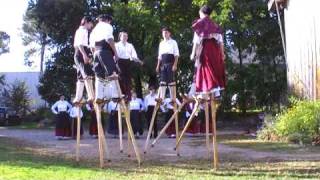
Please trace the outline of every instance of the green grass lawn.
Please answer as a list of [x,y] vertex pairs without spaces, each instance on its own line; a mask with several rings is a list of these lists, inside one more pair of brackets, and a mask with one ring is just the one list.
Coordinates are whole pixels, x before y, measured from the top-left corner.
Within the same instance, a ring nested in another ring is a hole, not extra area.
[[104,169],[97,168],[97,160],[84,161],[80,166],[72,159],[63,158],[62,156],[46,155],[37,155],[31,150],[38,147],[13,139],[0,137],[0,180],[22,180],[26,179],[49,180],[59,180],[68,179],[72,180],[115,179],[190,179],[280,179],[320,179],[320,162],[315,161],[287,162],[247,162],[235,155],[221,155],[221,163],[218,171],[212,171],[209,160],[199,159],[190,161],[182,160],[176,163],[171,163],[159,161],[152,161],[144,162],[141,167],[137,167],[136,161],[128,161],[112,162],[111,166]]

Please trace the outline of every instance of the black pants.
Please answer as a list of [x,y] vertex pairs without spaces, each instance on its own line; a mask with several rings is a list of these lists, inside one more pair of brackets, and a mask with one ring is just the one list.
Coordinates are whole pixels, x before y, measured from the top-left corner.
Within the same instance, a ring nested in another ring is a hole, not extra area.
[[[84,59],[81,52],[79,51],[81,50],[76,50],[75,53],[74,57],[74,61],[77,67],[77,79],[82,80],[84,79],[83,75],[81,74],[84,73],[85,76],[94,76],[94,73],[92,68],[93,68],[91,64],[86,64],[84,63]],[[85,48],[85,52],[86,51],[88,55],[89,53],[89,49]],[[81,72],[82,70],[83,72]]]
[[108,133],[113,135],[117,135],[119,132],[118,127],[119,129],[118,124],[118,111],[114,111],[113,109],[109,115],[109,120]]
[[132,88],[131,83],[132,85],[131,79],[132,75],[131,74],[131,61],[128,59],[119,59],[118,63],[120,70],[120,85],[122,93],[126,96],[127,99],[131,99],[131,92]]
[[167,84],[175,82],[175,76],[173,71],[172,70],[173,65],[175,60],[173,54],[163,54],[162,57],[160,69],[160,82],[165,82]]
[[106,78],[106,77],[111,75],[115,72],[118,73],[116,66],[116,64],[114,60],[112,51],[108,49],[101,49],[96,51],[94,55],[94,60],[93,69],[96,76],[100,78]]
[[134,134],[140,133],[138,134],[141,135],[143,134],[143,128],[142,128],[143,126],[142,125],[141,114],[139,110],[130,110],[130,119],[132,126]]
[[[149,128],[151,121],[152,116],[155,106],[148,106],[147,108],[146,117],[148,124],[148,128]],[[156,115],[153,128],[153,136],[154,138],[158,136],[157,120],[157,115]]]

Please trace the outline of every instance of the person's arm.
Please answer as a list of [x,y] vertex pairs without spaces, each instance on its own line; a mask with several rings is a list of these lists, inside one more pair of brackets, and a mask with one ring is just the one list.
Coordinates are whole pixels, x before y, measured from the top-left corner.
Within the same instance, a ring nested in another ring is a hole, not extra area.
[[118,61],[118,55],[115,47],[115,43],[113,38],[109,38],[107,41],[109,44],[114,54],[114,58],[115,62]]
[[84,51],[84,46],[81,45],[77,47],[80,51],[83,57],[84,63],[86,64],[90,63],[90,59],[85,50]]
[[133,45],[131,44],[130,43],[131,54],[131,58],[130,56],[131,60],[132,60],[139,63],[139,64],[143,65],[143,62],[139,59],[136,51]]
[[195,33],[194,34],[193,39],[193,43],[192,54],[191,52],[190,58],[191,60],[195,60],[196,52],[200,43],[200,41],[201,41],[199,36]]
[[57,101],[51,108],[51,110],[54,114],[58,114],[58,112],[56,110],[58,103]]
[[179,55],[179,51],[178,46],[175,40],[174,43],[174,55],[175,59],[172,69],[172,71],[176,72],[175,71],[177,70],[177,66],[180,53]]

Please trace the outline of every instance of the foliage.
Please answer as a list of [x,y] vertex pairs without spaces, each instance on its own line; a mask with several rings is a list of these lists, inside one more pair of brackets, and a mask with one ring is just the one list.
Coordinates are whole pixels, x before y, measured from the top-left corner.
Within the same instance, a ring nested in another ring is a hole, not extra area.
[[[243,1],[229,0],[193,0],[180,1],[174,0],[157,0],[153,1],[139,0],[126,1],[96,0],[70,1],[30,0],[26,15],[31,14],[31,25],[37,27],[35,33],[44,33],[48,44],[55,52],[46,65],[46,71],[39,87],[39,92],[44,99],[50,102],[57,97],[57,93],[63,93],[70,97],[74,84],[72,62],[73,57],[72,38],[82,16],[86,14],[95,17],[100,14],[109,13],[115,18],[113,22],[116,38],[119,31],[125,29],[129,34],[129,42],[133,43],[140,59],[144,61],[144,67],[135,66],[131,69],[134,73],[134,85],[139,97],[141,98],[144,84],[157,84],[157,76],[155,69],[158,47],[161,37],[160,27],[167,26],[171,29],[173,37],[178,43],[180,54],[177,77],[178,92],[187,92],[191,83],[194,71],[193,62],[188,59],[191,51],[193,33],[190,27],[192,21],[198,17],[199,8],[204,4],[209,4],[214,10],[211,17],[221,25],[225,32],[224,36],[227,55],[226,64],[228,82],[222,105],[223,110],[231,109],[230,102],[231,96],[238,93],[238,107],[244,112],[249,108],[264,108],[271,111],[276,104],[278,111],[286,93],[286,69],[282,52],[280,39],[276,16],[268,12],[265,0],[247,0]],[[26,33],[32,37],[32,33]],[[71,75],[65,78],[65,74]],[[69,65],[60,66],[65,63]],[[34,41],[38,43],[42,41]],[[66,62],[57,59],[62,59]]]
[[0,55],[5,53],[9,52],[9,49],[10,37],[6,32],[0,31]]
[[4,92],[3,93],[4,102],[6,106],[13,109],[14,111],[20,115],[25,116],[28,110],[29,111],[30,110],[29,105],[30,107],[30,96],[25,82],[23,81],[16,80],[15,82],[7,86]]
[[320,101],[300,101],[295,103],[292,107],[289,108],[277,116],[272,124],[265,123],[265,127],[261,130],[260,134],[260,138],[265,139],[273,139],[269,136],[275,136],[280,139],[292,142],[301,143],[307,143],[309,144],[320,135]]

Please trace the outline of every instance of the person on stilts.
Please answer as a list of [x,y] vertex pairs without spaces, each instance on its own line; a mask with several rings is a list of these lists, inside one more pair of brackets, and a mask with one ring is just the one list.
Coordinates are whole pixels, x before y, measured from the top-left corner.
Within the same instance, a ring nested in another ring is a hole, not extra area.
[[92,29],[93,25],[92,18],[86,16],[82,18],[80,25],[75,34],[74,43],[75,52],[74,57],[74,61],[77,68],[77,73],[76,94],[73,103],[77,105],[82,104],[84,87],[86,88],[87,95],[88,97],[87,101],[93,101],[94,99],[94,92],[93,85],[94,71],[93,73],[91,62],[92,64],[92,55],[89,46],[89,31]]

